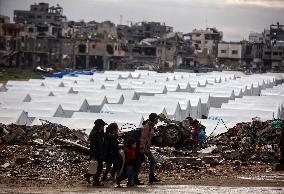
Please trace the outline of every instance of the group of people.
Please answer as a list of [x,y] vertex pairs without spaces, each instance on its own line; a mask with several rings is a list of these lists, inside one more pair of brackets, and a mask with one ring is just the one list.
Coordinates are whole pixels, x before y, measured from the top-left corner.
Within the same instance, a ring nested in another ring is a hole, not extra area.
[[[120,183],[127,178],[127,186],[143,185],[144,184],[139,177],[140,171],[142,164],[147,156],[149,163],[149,183],[151,184],[156,182],[160,182],[155,173],[156,171],[157,162],[151,150],[151,142],[155,132],[155,127],[158,122],[158,115],[155,113],[151,113],[148,118],[143,124],[139,138],[127,137],[129,138],[124,139],[123,146],[120,146],[118,125],[115,122],[108,125],[101,119],[97,119],[94,124],[94,126],[89,136],[90,146],[90,160],[96,161],[96,173],[92,174],[88,172],[84,176],[87,182],[91,184],[91,178],[93,178],[93,186],[103,186],[103,182],[108,180],[108,174],[110,173],[112,180],[116,183],[116,187],[121,187]],[[105,171],[103,168],[105,163]]]

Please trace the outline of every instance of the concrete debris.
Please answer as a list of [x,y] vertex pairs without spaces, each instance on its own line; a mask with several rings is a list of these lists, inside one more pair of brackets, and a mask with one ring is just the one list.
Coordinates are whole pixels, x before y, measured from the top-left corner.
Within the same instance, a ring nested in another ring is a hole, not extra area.
[[3,144],[13,145],[17,144],[18,145],[30,145],[37,144],[52,145],[56,145],[55,140],[61,139],[66,140],[77,143],[84,146],[88,146],[88,138],[87,134],[82,131],[72,130],[64,126],[46,122],[44,125],[38,126],[18,126],[13,124],[9,125],[0,125],[0,138]]
[[[56,181],[61,180],[81,180],[79,176],[84,174],[88,165],[89,159],[88,153],[89,149],[88,136],[82,131],[75,131],[63,126],[50,123],[46,123],[41,126],[32,126],[34,127],[11,125],[0,125],[0,178],[9,178],[14,177],[26,180]],[[279,147],[280,135],[277,131],[279,128],[279,122],[276,128],[271,121],[262,122],[256,120],[251,123],[241,123],[230,129],[227,132],[214,137],[207,137],[206,142],[202,143],[192,137],[192,133],[186,134],[186,141],[190,140],[194,142],[191,146],[181,146],[177,148],[166,146],[153,147],[154,153],[158,160],[160,173],[165,173],[177,171],[187,173],[192,172],[193,175],[199,173],[213,175],[222,175],[240,171],[244,171],[254,169],[251,165],[266,165],[279,160]],[[174,124],[177,131],[180,129],[184,131],[187,129],[178,124]],[[174,137],[180,137],[164,132],[162,133]],[[170,131],[176,133],[175,129]],[[168,129],[165,126],[162,130]]]

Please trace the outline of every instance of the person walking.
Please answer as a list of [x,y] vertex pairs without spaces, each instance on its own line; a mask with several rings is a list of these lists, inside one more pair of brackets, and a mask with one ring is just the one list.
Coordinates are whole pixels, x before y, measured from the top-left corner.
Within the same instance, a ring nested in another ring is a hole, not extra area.
[[[93,185],[96,186],[104,186],[100,181],[100,177],[103,170],[103,161],[105,160],[106,152],[105,145],[104,128],[107,123],[105,123],[102,119],[98,119],[94,122],[94,126],[89,136],[90,146],[90,159],[92,160],[96,160],[98,165],[97,164],[97,169],[96,174],[93,175]],[[90,179],[92,175],[87,173],[85,176],[86,180],[90,183]]]
[[[145,122],[143,127],[141,131],[140,144],[139,148],[140,154],[141,156],[145,155],[148,158],[149,162],[149,183],[151,184],[156,182],[160,182],[160,180],[156,177],[155,173],[157,164],[157,162],[153,154],[150,149],[151,145],[152,137],[153,139],[155,131],[155,126],[158,122],[158,116],[156,113],[152,113],[149,115],[149,119]],[[136,177],[134,178],[137,178],[139,173],[142,161],[143,160],[139,161],[138,162],[138,166],[139,168],[137,172],[138,173]]]
[[114,182],[115,178],[115,175],[118,170],[119,151],[119,147],[118,132],[119,131],[117,123],[110,123],[106,129],[105,143],[106,145],[106,158],[105,162],[106,164],[106,168],[103,175],[102,181],[107,181],[108,176],[107,178],[109,171],[111,175],[111,178]]

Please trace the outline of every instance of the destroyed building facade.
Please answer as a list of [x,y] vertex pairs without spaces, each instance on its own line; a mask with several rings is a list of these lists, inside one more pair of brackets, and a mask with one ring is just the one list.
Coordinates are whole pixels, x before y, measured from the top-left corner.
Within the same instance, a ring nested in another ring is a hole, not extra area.
[[220,69],[231,69],[259,71],[273,70],[278,71],[284,70],[284,33],[283,26],[278,23],[260,33],[255,31],[249,34],[248,41],[228,42],[223,42],[223,32],[215,28],[195,29],[191,32],[185,33],[174,32],[173,27],[159,22],[141,22],[135,23],[127,21],[128,25],[121,24],[117,25],[110,21],[99,22],[93,21],[68,21],[63,12],[63,8],[58,5],[52,7],[47,3],[32,4],[29,10],[14,10],[14,23],[10,23],[9,18],[5,16],[0,16],[0,65],[8,67],[17,67],[33,69],[37,67],[51,67],[60,71],[66,68],[79,69],[121,70],[126,69],[152,69],[164,71],[169,71],[181,68],[197,71]]
[[105,69],[116,68],[124,54],[117,38],[117,30],[114,23],[107,21],[100,23],[92,21],[87,23],[83,22],[67,22],[66,16],[63,16],[63,9],[59,5],[50,7],[47,3],[32,4],[29,10],[14,10],[14,19],[15,23],[10,23],[5,20],[0,20],[0,54],[0,63],[9,67],[13,66],[15,67],[34,68],[38,66],[45,67],[51,67],[58,70],[63,70],[66,68],[83,69],[88,68]]
[[[272,24],[269,29],[265,29],[262,33],[254,32],[249,33],[249,41],[242,41],[235,43],[226,42],[227,47],[233,47],[237,44],[239,49],[238,54],[242,49],[242,53],[237,58],[229,55],[229,50],[223,49],[224,43],[220,43],[218,46],[218,62],[224,66],[233,66],[237,69],[249,69],[253,71],[263,72],[272,70],[273,71],[283,71],[284,69],[284,25],[276,24]],[[238,51],[234,51],[235,53]]]

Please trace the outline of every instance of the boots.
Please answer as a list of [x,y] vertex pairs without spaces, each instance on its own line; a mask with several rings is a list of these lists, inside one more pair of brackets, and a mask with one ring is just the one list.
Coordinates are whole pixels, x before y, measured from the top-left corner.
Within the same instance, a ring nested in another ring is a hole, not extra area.
[[97,186],[101,187],[105,185],[99,181],[94,181],[93,184],[93,186]]
[[107,174],[104,173],[102,179],[100,180],[104,182],[107,181]]
[[132,180],[128,180],[127,185],[127,187],[134,187],[135,185],[133,181]]
[[138,186],[139,185],[144,185],[144,183],[137,177],[135,177],[133,181],[134,184]]
[[101,183],[98,176],[96,175],[94,175],[93,182],[94,180],[93,185],[94,186],[103,186],[105,185]]
[[149,175],[149,182],[150,184],[159,182],[162,180],[160,180],[154,175]]
[[86,181],[90,184],[91,184],[91,183],[90,179],[92,175],[88,173],[84,174],[84,177]]

